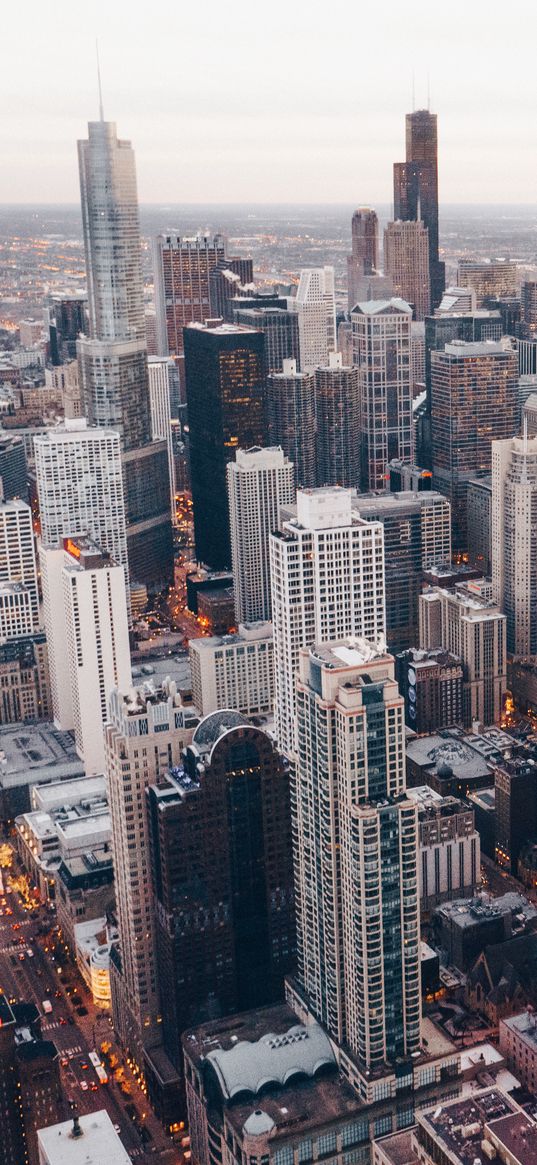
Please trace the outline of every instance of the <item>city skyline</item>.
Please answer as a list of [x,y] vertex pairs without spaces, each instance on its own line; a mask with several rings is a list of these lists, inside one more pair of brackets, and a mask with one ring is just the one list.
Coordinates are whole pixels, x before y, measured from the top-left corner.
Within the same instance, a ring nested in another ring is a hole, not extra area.
[[[1,137],[5,168],[2,202],[76,202],[76,161],[73,144],[98,109],[94,38],[100,36],[105,116],[116,121],[138,152],[141,203],[163,200],[197,202],[388,202],[391,198],[391,165],[403,155],[402,113],[428,107],[439,115],[440,199],[446,203],[489,202],[524,204],[531,200],[536,174],[530,112],[537,96],[531,68],[531,37],[521,38],[515,26],[507,24],[500,35],[481,0],[464,13],[464,38],[456,19],[441,23],[423,0],[415,0],[409,12],[391,6],[352,37],[343,35],[347,14],[340,3],[320,28],[321,5],[309,6],[307,21],[299,5],[292,14],[277,0],[262,35],[241,0],[232,23],[223,25],[210,2],[201,27],[196,11],[179,14],[167,1],[128,20],[126,4],[120,0],[110,15],[99,2],[84,26],[63,0],[57,0],[54,27],[38,9],[24,32],[25,70],[15,52],[6,63],[0,90],[6,111]],[[181,69],[163,69],[159,48],[164,38],[181,52]],[[18,12],[7,13],[6,40],[20,42]],[[382,54],[356,53],[363,35],[380,42]],[[53,29],[61,28],[61,69],[50,70],[50,54],[57,50]],[[497,76],[504,78],[504,91],[498,96]]]

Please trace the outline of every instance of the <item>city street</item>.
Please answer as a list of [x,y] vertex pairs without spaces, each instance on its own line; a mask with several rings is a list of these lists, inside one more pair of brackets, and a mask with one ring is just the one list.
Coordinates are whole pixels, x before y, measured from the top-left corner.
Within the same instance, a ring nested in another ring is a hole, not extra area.
[[[170,1165],[175,1165],[183,1159],[179,1149],[170,1142],[127,1066],[122,1064],[130,1095],[123,1095],[118,1084],[112,1077],[106,1085],[100,1084],[88,1054],[95,1049],[100,1056],[100,1046],[104,1039],[113,1043],[114,1035],[108,1015],[96,1010],[84,982],[71,962],[60,963],[44,948],[50,944],[43,930],[45,924],[54,925],[55,921],[42,906],[32,913],[38,916],[33,918],[23,905],[17,892],[10,889],[6,871],[1,871],[0,897],[0,988],[9,1000],[36,1003],[42,1016],[41,1029],[43,1038],[54,1041],[60,1056],[60,1069],[65,1098],[81,1115],[106,1108],[132,1160],[142,1162],[160,1160]],[[81,998],[88,1012],[86,1016],[78,1016],[72,995]],[[50,1000],[53,1012],[43,1015],[43,1000]],[[142,1141],[136,1125],[147,1128],[147,1142]]]

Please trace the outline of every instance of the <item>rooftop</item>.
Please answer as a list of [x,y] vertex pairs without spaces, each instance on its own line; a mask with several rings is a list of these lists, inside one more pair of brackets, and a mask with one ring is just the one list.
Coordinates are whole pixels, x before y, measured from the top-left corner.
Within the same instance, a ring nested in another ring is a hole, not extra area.
[[[490,1124],[498,1136],[504,1121],[514,1118],[518,1121],[522,1118],[526,1124],[530,1121],[515,1102],[499,1089],[493,1088],[444,1105],[439,1105],[434,1109],[417,1115],[418,1141],[421,1127],[433,1137],[442,1150],[450,1154],[449,1159],[455,1165],[497,1165],[502,1160],[496,1152],[482,1149],[482,1141],[487,1140],[486,1131]],[[537,1145],[534,1157],[513,1158],[522,1165],[533,1165],[537,1160]]]
[[374,661],[386,660],[391,662],[392,658],[387,651],[385,642],[382,638],[375,642],[360,638],[349,638],[349,639],[331,644],[322,644],[310,647],[311,658],[329,668],[335,670],[356,667],[362,667]]
[[247,642],[262,641],[273,638],[273,628],[271,622],[260,621],[246,624],[239,624],[238,632],[217,636],[195,638],[190,641],[190,648],[198,652],[211,651],[220,647],[229,647]]
[[106,1110],[102,1110],[89,1114],[80,1116],[79,1123],[83,1136],[73,1137],[73,1121],[70,1120],[38,1130],[38,1145],[45,1158],[55,1165],[108,1165],[109,1161],[116,1165],[131,1165],[131,1159],[120,1139]]
[[192,743],[202,750],[209,751],[221,736],[231,729],[242,727],[251,727],[250,721],[240,713],[233,710],[219,710],[203,718],[198,725],[194,733]]
[[359,303],[353,308],[353,313],[358,312],[364,315],[368,315],[379,314],[387,311],[400,312],[412,315],[412,309],[408,303],[403,299],[398,297],[391,297],[393,298],[378,300],[371,300]]
[[537,1047],[537,1018],[534,1012],[525,1010],[520,1014],[503,1019],[502,1023],[534,1048]]
[[303,1025],[295,1023],[284,1033],[268,1032],[255,1041],[238,1040],[233,1047],[226,1050],[216,1048],[208,1053],[207,1060],[216,1076],[223,1097],[226,1101],[246,1092],[255,1095],[268,1085],[284,1087],[290,1080],[298,1077],[314,1077],[317,1072],[332,1068],[336,1071],[336,1060],[328,1037],[318,1024]]
[[9,787],[29,784],[52,779],[56,782],[64,775],[75,777],[83,775],[83,765],[76,752],[72,735],[58,730],[52,722],[42,722],[37,725],[9,725],[2,728],[0,755],[0,787],[5,789]]

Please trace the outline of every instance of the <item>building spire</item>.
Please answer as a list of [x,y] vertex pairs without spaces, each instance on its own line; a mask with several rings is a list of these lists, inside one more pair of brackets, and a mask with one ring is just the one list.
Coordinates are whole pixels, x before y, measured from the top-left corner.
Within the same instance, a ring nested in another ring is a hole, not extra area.
[[104,119],[101,78],[99,51],[99,43],[97,38],[96,41],[97,76],[98,81],[99,103],[99,116],[101,123]]

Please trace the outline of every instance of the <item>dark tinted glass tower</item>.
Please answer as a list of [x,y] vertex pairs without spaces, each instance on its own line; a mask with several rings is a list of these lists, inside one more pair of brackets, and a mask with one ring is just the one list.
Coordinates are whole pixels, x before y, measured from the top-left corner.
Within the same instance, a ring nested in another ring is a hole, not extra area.
[[129,569],[131,577],[155,590],[170,583],[174,572],[167,450],[165,442],[152,442],[147,363],[140,234],[134,154],[130,142],[117,139],[115,123],[100,121],[88,124],[88,139],[78,143],[82,216],[88,288],[89,338],[83,337],[77,342],[83,410],[90,424],[114,429],[120,433],[123,450]]
[[294,898],[288,765],[264,730],[253,727],[237,712],[221,710],[202,720],[184,754],[183,765],[148,789],[152,885],[156,903],[158,971],[162,988],[163,1041],[173,1063],[180,1069],[181,1032],[194,1023],[284,999],[284,976],[293,968],[295,955]]
[[265,339],[265,365],[267,375],[282,371],[284,360],[291,359],[299,360],[299,344],[298,315],[296,311],[290,311],[276,307],[250,307],[242,309],[235,307],[234,314],[235,322],[251,327],[263,332]]
[[264,393],[264,338],[261,332],[237,325],[219,323],[214,327],[193,324],[184,330],[186,386],[189,425],[191,480],[196,550],[198,560],[218,571],[231,566],[231,548],[226,483],[226,464],[234,459],[236,449],[267,445]]
[[406,115],[406,162],[394,164],[394,219],[406,221],[422,221],[428,229],[429,249],[429,265],[432,303],[434,308],[440,303],[445,285],[445,266],[439,259],[437,136],[437,116],[426,110],[419,110]]

